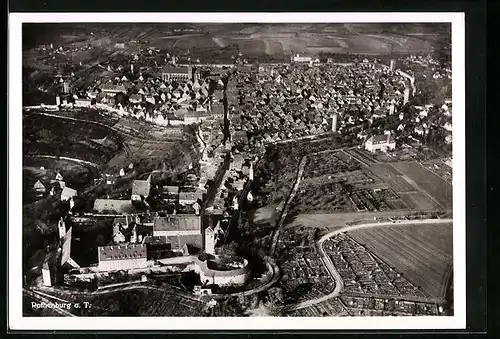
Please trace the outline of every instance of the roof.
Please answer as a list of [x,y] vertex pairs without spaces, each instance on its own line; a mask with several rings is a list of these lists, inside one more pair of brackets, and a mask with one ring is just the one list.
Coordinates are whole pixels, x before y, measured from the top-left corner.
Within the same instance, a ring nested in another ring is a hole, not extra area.
[[177,186],[169,186],[167,185],[162,187],[162,192],[168,194],[178,194],[179,192],[179,187]]
[[198,249],[202,249],[203,245],[202,244],[202,233],[194,235],[171,236],[167,237],[167,242],[171,244],[171,248],[175,250],[175,249],[179,250],[183,248],[186,244],[188,245],[189,253],[193,253],[197,252],[193,249],[190,249],[189,246],[192,246]]
[[201,218],[199,215],[189,214],[177,214],[175,215],[171,215],[164,217],[159,217],[154,219],[154,225],[153,227],[154,231],[200,231],[201,234]]
[[189,73],[189,69],[186,67],[164,67],[162,70],[163,73],[172,73],[176,74],[179,73],[187,74]]
[[132,186],[132,195],[148,196],[150,191],[150,182],[147,180],[134,180]]
[[388,141],[388,136],[386,135],[374,135],[369,139],[367,140],[371,141],[374,144],[386,143],[390,142],[394,142],[394,138],[391,134]]
[[105,84],[100,88],[104,91],[116,91],[121,92],[119,91],[125,92],[126,90],[124,86],[123,85]]
[[72,197],[77,195],[77,191],[66,186],[65,186],[62,191],[61,195],[64,196],[68,197]]
[[99,261],[119,260],[123,260],[138,259],[147,258],[147,253],[146,246],[142,244],[127,244],[125,245],[99,246]]
[[45,188],[45,184],[44,186],[43,183],[39,180],[37,180],[34,185],[35,188]]
[[165,236],[146,236],[144,239],[144,243],[147,244],[164,244],[168,241],[167,240]]
[[195,201],[199,199],[203,199],[203,193],[201,192],[180,192],[179,195],[179,200],[191,200]]
[[101,212],[106,210],[115,211],[118,213],[129,212],[133,209],[133,205],[131,201],[129,200],[124,200],[104,199],[96,199],[94,203],[94,205],[93,209],[97,210],[97,211]]

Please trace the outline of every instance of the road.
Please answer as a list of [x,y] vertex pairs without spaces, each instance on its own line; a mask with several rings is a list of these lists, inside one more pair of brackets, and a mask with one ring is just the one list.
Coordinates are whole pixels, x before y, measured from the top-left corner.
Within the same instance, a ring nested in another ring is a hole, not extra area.
[[453,221],[452,219],[425,219],[423,220],[403,220],[394,222],[374,223],[350,226],[344,227],[329,233],[325,235],[318,241],[317,245],[320,252],[323,257],[322,259],[335,282],[335,288],[331,293],[321,297],[305,301],[298,304],[291,308],[293,310],[300,309],[314,305],[336,297],[339,295],[343,287],[343,282],[341,277],[335,268],[331,260],[324,250],[323,245],[324,242],[332,237],[344,232],[349,231],[366,228],[401,225],[413,225],[435,223],[449,223]]
[[273,234],[271,239],[270,252],[270,256],[273,257],[278,239],[280,231],[283,225],[285,220],[288,213],[289,207],[291,202],[295,196],[298,190],[307,161],[307,156],[303,156],[300,162],[295,183],[289,196],[284,207],[281,215]]

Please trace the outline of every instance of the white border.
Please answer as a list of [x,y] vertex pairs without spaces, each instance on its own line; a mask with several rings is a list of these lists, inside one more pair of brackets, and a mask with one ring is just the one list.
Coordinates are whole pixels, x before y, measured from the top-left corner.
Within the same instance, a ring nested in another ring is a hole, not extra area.
[[[8,235],[9,253],[8,306],[8,323],[11,330],[210,330],[318,330],[341,329],[345,330],[392,329],[464,329],[466,316],[465,293],[466,264],[465,255],[465,96],[465,13],[416,13],[373,13],[10,13],[9,18],[9,55],[8,83],[9,112],[8,116],[9,132],[9,229]],[[124,317],[61,318],[55,317],[22,317],[22,254],[22,193],[19,189],[11,189],[22,187],[22,99],[22,37],[21,32],[22,24],[33,22],[165,22],[243,22],[247,23],[270,22],[325,23],[398,22],[452,22],[453,153],[454,285],[454,317],[396,317],[348,317],[331,318],[263,317],[233,318],[229,321],[217,321],[213,318],[197,317],[186,318]]]

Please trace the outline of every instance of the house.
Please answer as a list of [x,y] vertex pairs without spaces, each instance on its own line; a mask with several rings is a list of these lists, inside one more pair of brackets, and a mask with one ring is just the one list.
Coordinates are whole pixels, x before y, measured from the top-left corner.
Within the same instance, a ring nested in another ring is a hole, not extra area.
[[63,181],[64,180],[63,177],[60,172],[57,172],[56,175],[55,180],[59,181]]
[[118,93],[126,93],[126,89],[123,85],[105,84],[101,87],[102,94],[103,93],[107,95],[114,95]]
[[241,154],[237,154],[233,156],[231,164],[230,163],[231,168],[237,171],[241,171],[243,166],[244,160],[243,156]]
[[134,180],[132,186],[132,194],[131,199],[134,200],[142,200],[142,198],[140,197],[146,198],[149,196],[151,185],[151,176],[149,176],[147,180]]
[[147,267],[147,252],[146,245],[142,244],[126,244],[124,245],[100,246],[98,248],[98,267],[99,271],[107,271],[126,270]]
[[115,184],[116,180],[116,176],[111,174],[106,174],[106,184],[109,185]]
[[162,80],[165,81],[180,80],[187,81],[191,79],[192,77],[192,68],[190,67],[174,67],[168,66],[163,68],[161,75]]
[[77,196],[77,191],[66,186],[65,186],[62,191],[61,194],[61,201],[65,201],[69,200],[75,196]]
[[129,101],[134,104],[138,104],[138,103],[142,102],[142,96],[138,94],[133,94],[129,97]]
[[174,215],[169,215],[165,217],[158,217],[154,219],[153,226],[153,236],[164,236],[167,238],[167,242],[171,244],[173,250],[180,251],[185,244],[190,245],[202,250],[202,241],[201,218],[199,215],[189,214],[178,214]]
[[237,131],[233,132],[232,137],[232,141],[233,141],[235,145],[247,145],[248,143],[248,136],[246,131],[240,130],[242,131]]
[[186,205],[191,205],[198,201],[203,199],[203,193],[198,190],[194,192],[180,192],[179,195],[179,204]]
[[134,208],[131,200],[104,199],[97,199],[94,201],[94,205],[93,209],[98,213],[116,213],[120,214],[134,212]]
[[179,197],[179,187],[177,186],[164,186],[163,185],[162,190],[163,199],[168,202],[177,202]]
[[389,150],[394,150],[396,145],[395,143],[394,136],[391,134],[384,135],[386,134],[382,135],[374,135],[369,138],[365,143],[365,149],[371,152],[374,152],[378,150],[386,151]]
[[46,192],[46,188],[40,180],[39,180],[34,184],[33,189],[36,193],[44,193]]
[[90,99],[80,98],[78,99],[76,99],[74,105],[80,107],[90,107],[91,105],[91,101]]

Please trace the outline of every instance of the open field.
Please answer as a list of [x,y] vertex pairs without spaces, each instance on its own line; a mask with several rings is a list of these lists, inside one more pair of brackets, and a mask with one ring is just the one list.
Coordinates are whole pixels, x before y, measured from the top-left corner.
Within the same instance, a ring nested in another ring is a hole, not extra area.
[[432,297],[444,298],[453,263],[453,224],[402,225],[366,228],[353,231],[346,233],[353,239],[367,248],[382,260],[400,272],[415,285],[419,286]]
[[[387,184],[390,188],[396,192],[404,203],[409,208],[420,210],[431,210],[439,208],[443,208],[448,209],[452,207],[451,200],[451,186],[442,179],[415,162],[394,162],[392,163],[376,163],[370,164],[370,169]],[[449,200],[446,198],[449,194]]]
[[[265,46],[257,51],[270,55],[275,55],[310,52],[314,54],[320,51],[335,53],[355,53],[380,54],[392,52],[432,52],[433,37],[424,35],[411,35],[411,33],[422,33],[422,24],[417,24],[403,30],[379,25],[317,24],[293,23],[285,24],[187,24],[172,24],[138,24],[133,27],[127,24],[49,25],[34,25],[26,29],[25,48],[44,43],[49,43],[57,37],[65,44],[79,45],[88,43],[98,47],[104,44],[112,46],[115,42],[122,41],[138,44],[143,44],[173,51],[184,51],[195,48],[199,50],[226,47],[232,44],[231,39],[240,40],[239,49],[245,54],[256,54],[255,43]],[[179,25],[184,25],[184,28],[178,29]],[[252,42],[248,45],[245,41]]]
[[444,208],[448,209],[452,207],[452,185],[428,170],[421,165],[415,162],[399,162],[390,164],[402,174],[410,183],[414,183],[417,187],[423,190]]

